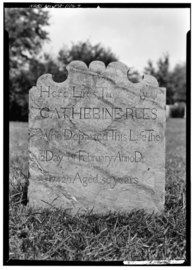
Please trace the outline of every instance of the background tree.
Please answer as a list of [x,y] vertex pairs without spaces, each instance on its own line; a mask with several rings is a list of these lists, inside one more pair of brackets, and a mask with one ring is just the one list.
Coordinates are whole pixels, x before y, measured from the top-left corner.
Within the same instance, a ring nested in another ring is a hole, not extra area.
[[[69,48],[65,47],[60,50],[58,54],[58,60],[61,67],[64,72],[66,65],[68,65],[71,61],[75,60],[79,60],[85,62],[89,67],[89,64],[93,61],[98,60],[104,62],[106,66],[111,62],[118,61],[119,61],[118,57],[108,48],[105,48],[99,43],[93,46],[88,40],[84,42],[81,41],[77,43],[73,43],[71,48]],[[134,68],[130,68],[128,74],[128,78],[133,82],[137,82],[138,80],[139,74]]]
[[5,28],[9,34],[9,40],[10,68],[19,68],[25,64],[39,53],[41,48],[44,41],[49,40],[47,31],[43,29],[43,27],[49,25],[48,21],[49,19],[48,12],[42,9],[22,8],[5,8]]
[[181,64],[177,64],[172,71],[170,71],[169,64],[169,56],[170,55],[166,54],[164,56],[160,58],[157,62],[157,68],[155,68],[151,60],[149,60],[147,65],[145,68],[145,73],[152,75],[158,80],[160,87],[164,87],[167,89],[166,102],[168,104],[172,104],[176,101],[186,101],[186,65],[185,63]]
[[49,25],[49,19],[48,12],[42,9],[22,8],[5,8],[5,30],[7,30],[9,35],[9,63],[10,67],[9,78],[9,96],[10,120],[28,120],[28,92],[34,81],[34,75],[31,71],[30,68],[32,65],[41,49],[43,42],[49,40],[47,31],[43,27]]
[[160,87],[164,87],[167,89],[166,98],[166,104],[172,104],[174,100],[173,99],[173,86],[172,88],[170,84],[171,80],[171,76],[169,59],[169,55],[167,54],[166,54],[160,58],[159,59],[157,62],[157,66],[155,69],[153,62],[150,60],[149,60],[147,65],[144,70],[144,73],[149,74],[153,76],[157,79],[158,82]]
[[66,48],[66,47],[60,50],[58,55],[58,59],[63,68],[72,61],[75,60],[79,60],[85,62],[88,66],[93,60],[98,60],[104,62],[106,66],[107,65],[111,62],[115,61],[119,61],[117,57],[114,53],[113,54],[109,48],[105,48],[99,43],[95,45],[93,45],[88,41],[82,42],[82,41],[77,43],[73,43],[71,48]]
[[144,69],[144,73],[151,75],[156,77],[157,73],[156,75],[156,70],[152,61],[150,60],[149,60],[146,67]]
[[174,69],[172,73],[171,72],[170,81],[170,88],[171,88],[173,93],[173,97],[174,101],[181,101],[186,102],[186,63],[182,63],[184,64],[177,64]]

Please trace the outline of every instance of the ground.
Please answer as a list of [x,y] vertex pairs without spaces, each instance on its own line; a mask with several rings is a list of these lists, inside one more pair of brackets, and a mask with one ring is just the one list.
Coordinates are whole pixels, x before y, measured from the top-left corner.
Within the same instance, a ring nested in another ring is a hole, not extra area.
[[[36,211],[28,207],[21,204],[21,194],[23,182],[27,175],[28,169],[28,123],[10,122],[10,174],[9,181],[10,191],[9,198],[10,202],[9,209],[9,256],[10,260],[19,259],[24,260],[95,261],[138,260],[173,260],[186,258],[186,222],[185,199],[186,157],[186,124],[185,119],[168,119],[166,131],[166,187],[165,210],[161,215],[144,213],[144,210],[132,211],[128,214],[114,213],[107,214],[106,216],[98,216],[91,213],[87,213],[82,216],[70,216],[65,210],[56,210],[52,209]],[[19,174],[15,169],[17,166],[19,170]]]

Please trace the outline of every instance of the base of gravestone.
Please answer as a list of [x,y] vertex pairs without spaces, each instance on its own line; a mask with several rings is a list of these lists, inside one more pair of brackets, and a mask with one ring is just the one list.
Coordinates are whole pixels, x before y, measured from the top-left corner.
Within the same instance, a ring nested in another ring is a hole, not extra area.
[[151,191],[145,190],[144,188],[139,190],[139,195],[136,186],[128,186],[125,184],[116,185],[115,188],[99,188],[94,186],[84,187],[78,184],[71,188],[70,186],[56,185],[45,183],[41,183],[40,181],[32,180],[30,183],[28,190],[29,206],[35,209],[38,208],[56,208],[65,210],[72,214],[81,213],[85,213],[91,211],[96,214],[106,214],[109,212],[119,212],[124,213],[129,212],[133,210],[144,209],[148,213],[161,213],[164,209],[163,193],[161,195],[162,200],[159,202],[159,195]]

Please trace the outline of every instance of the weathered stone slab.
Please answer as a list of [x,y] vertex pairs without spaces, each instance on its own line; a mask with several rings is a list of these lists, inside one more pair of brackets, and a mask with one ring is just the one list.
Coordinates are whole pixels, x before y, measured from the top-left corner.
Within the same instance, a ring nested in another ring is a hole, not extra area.
[[83,62],[75,61],[69,64],[67,68],[69,74],[67,80],[61,83],[54,82],[50,74],[43,75],[37,80],[37,85],[30,90],[29,99],[29,162],[30,182],[28,195],[30,205],[34,207],[48,207],[52,206],[71,209],[72,213],[93,208],[94,212],[103,213],[110,211],[129,211],[133,209],[144,209],[149,212],[153,211],[158,212],[163,210],[165,190],[165,89],[159,87],[155,77],[145,76],[141,82],[137,83],[130,82],[127,77],[128,68],[124,64],[117,62],[111,63],[106,67],[101,61],[93,61],[88,68]]

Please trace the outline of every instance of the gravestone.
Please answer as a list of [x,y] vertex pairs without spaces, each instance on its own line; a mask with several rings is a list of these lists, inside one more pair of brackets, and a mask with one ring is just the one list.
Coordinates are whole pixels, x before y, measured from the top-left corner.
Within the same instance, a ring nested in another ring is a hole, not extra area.
[[167,119],[171,117],[171,110],[173,106],[171,105],[166,105],[166,117]]
[[53,81],[52,75],[46,74],[38,78],[37,85],[30,90],[29,97],[29,166],[30,182],[28,191],[29,205],[36,208],[45,207],[54,207],[68,209],[73,213],[80,212],[93,209],[94,213],[105,213],[109,211],[129,211],[133,209],[144,209],[148,212],[163,210],[165,194],[165,122],[166,118],[165,89],[159,87],[155,77],[145,76],[139,83],[133,83],[127,79],[128,68],[120,62],[114,62],[105,67],[104,63],[99,61],[90,62],[89,68],[82,61],[73,61],[67,66],[68,76],[64,82],[58,83]]

